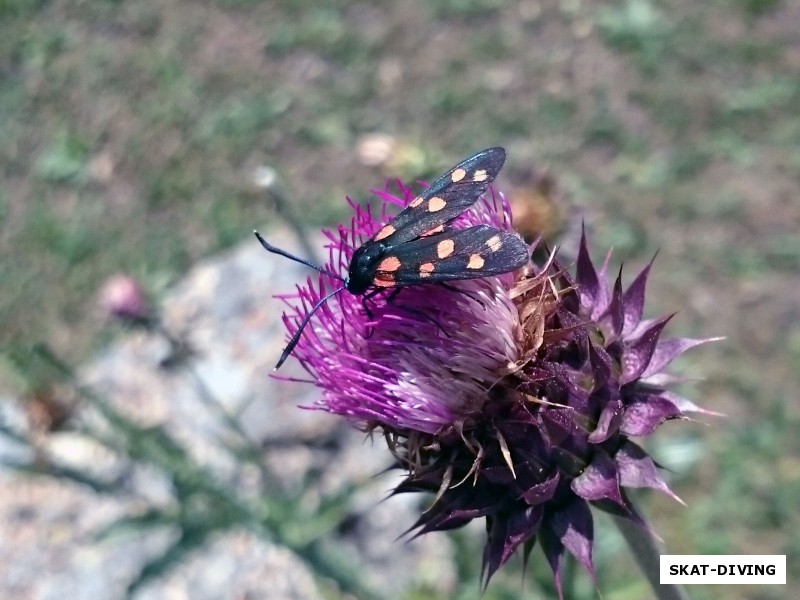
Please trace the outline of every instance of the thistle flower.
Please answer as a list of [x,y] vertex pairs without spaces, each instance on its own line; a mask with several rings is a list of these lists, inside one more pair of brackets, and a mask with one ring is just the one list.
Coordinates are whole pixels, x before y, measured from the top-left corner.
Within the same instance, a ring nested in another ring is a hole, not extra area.
[[[661,340],[661,334],[670,317],[642,320],[648,265],[625,291],[619,275],[610,287],[605,264],[598,270],[590,259],[584,232],[573,277],[556,259],[499,276],[442,285],[422,285],[403,288],[390,302],[384,294],[368,300],[349,294],[338,294],[317,313],[293,352],[322,394],[315,407],[343,416],[365,431],[382,431],[396,460],[408,473],[394,493],[426,491],[436,494],[433,503],[412,528],[418,534],[459,527],[478,517],[486,517],[487,537],[483,557],[484,583],[521,547],[526,557],[537,541],[551,566],[559,593],[562,561],[567,551],[592,573],[592,506],[644,524],[625,493],[628,488],[651,487],[677,499],[660,476],[655,462],[630,438],[650,435],[662,422],[702,410],[664,388],[674,380],[662,371],[673,359],[690,348],[710,340],[681,338]],[[401,184],[397,197],[386,189],[374,192],[381,203],[378,217],[349,200],[354,215],[350,225],[328,233],[329,271],[345,275],[354,249],[377,233],[395,207],[405,206],[415,195]],[[284,298],[291,310],[283,318],[291,336],[308,310],[341,282],[323,274]],[[455,221],[454,227],[484,224],[511,229],[510,209],[503,196],[491,192]]]
[[98,294],[98,305],[107,316],[125,321],[136,323],[146,321],[150,313],[147,299],[140,283],[133,277],[123,273],[119,273],[109,277],[102,286]]

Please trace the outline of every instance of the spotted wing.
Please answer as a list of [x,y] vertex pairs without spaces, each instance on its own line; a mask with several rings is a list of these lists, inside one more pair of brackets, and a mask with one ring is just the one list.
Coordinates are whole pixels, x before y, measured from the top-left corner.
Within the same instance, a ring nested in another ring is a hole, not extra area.
[[459,163],[437,179],[373,237],[373,241],[381,241],[386,247],[408,242],[437,229],[457,217],[471,206],[486,191],[501,169],[505,160],[505,150],[500,147],[493,147],[479,152]]
[[478,225],[470,228],[453,230],[413,240],[390,250],[377,267],[373,281],[379,288],[480,278],[508,272],[524,266],[530,258],[528,245],[515,233],[483,225]]

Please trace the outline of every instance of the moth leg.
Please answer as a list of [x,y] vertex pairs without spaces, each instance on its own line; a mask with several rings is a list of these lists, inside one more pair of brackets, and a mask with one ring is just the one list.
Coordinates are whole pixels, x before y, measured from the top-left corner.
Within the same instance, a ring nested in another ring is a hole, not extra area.
[[[367,302],[370,301],[384,290],[381,288],[376,288],[361,296],[361,300],[362,306],[370,321],[374,321],[374,315]],[[371,338],[374,333],[374,326],[365,337],[365,339]],[[395,288],[390,295],[390,298],[394,297],[399,292],[399,288]]]
[[[370,321],[374,319],[374,315],[368,306],[367,301],[371,300],[385,290],[381,288],[376,288],[361,296],[362,307],[363,307]],[[394,297],[399,290],[399,288],[395,288],[390,296],[390,297]]]
[[387,299],[387,304],[392,302],[398,295],[402,289],[401,287],[395,287],[390,294]]

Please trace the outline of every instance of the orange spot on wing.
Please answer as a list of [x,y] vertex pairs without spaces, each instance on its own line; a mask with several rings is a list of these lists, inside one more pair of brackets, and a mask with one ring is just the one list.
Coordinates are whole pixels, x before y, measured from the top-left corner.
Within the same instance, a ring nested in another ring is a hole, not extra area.
[[494,235],[485,242],[488,247],[492,252],[496,252],[500,249],[502,245],[502,241],[499,235]]
[[454,251],[454,243],[452,239],[448,239],[442,241],[437,244],[437,255],[439,259],[443,259],[451,255]]
[[485,265],[485,261],[481,255],[477,254],[471,254],[467,266],[468,269],[473,269],[475,270],[480,269]]
[[419,275],[421,278],[430,277],[431,273],[434,271],[435,267],[434,263],[431,262],[421,263],[419,270]]
[[395,276],[391,273],[382,273],[378,272],[380,273],[376,273],[373,283],[376,287],[393,287],[395,284]]
[[411,207],[417,207],[423,203],[423,201],[422,197],[418,196],[408,204]]
[[428,210],[430,212],[437,212],[441,210],[446,207],[447,202],[442,198],[437,196],[433,196],[429,201]]
[[401,261],[395,256],[389,256],[385,258],[378,264],[377,269],[378,271],[385,272],[389,273],[397,271],[401,265]]
[[374,237],[374,241],[379,241],[388,237],[393,234],[396,230],[394,226],[390,224],[385,225]]
[[433,235],[437,233],[441,233],[444,229],[444,225],[442,224],[427,231],[420,236],[421,237],[425,237]]
[[456,168],[451,174],[451,181],[455,183],[461,181],[466,175],[466,171],[462,168]]
[[474,173],[473,177],[473,181],[476,182],[480,182],[485,181],[488,177],[486,170],[479,170]]

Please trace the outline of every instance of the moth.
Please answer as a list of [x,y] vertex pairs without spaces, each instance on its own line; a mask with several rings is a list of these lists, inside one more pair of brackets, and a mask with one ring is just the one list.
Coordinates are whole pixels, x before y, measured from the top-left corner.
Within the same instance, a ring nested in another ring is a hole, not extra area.
[[504,148],[492,147],[478,152],[460,162],[438,178],[370,239],[355,250],[349,265],[347,277],[343,277],[271,245],[255,230],[255,236],[266,250],[303,264],[342,282],[341,286],[320,299],[306,315],[284,350],[275,368],[279,368],[291,354],[311,316],[331,297],[343,291],[368,299],[387,289],[397,290],[406,286],[482,278],[512,271],[524,266],[530,259],[529,247],[516,233],[486,225],[479,225],[463,228],[452,228],[451,222],[473,205],[487,190],[503,166],[506,157]]

